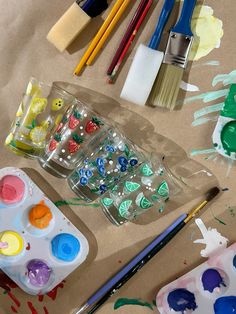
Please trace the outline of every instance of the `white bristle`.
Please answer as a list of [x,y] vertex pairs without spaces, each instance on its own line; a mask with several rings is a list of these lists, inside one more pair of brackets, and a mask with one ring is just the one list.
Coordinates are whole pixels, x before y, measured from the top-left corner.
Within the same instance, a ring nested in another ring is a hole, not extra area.
[[184,69],[180,67],[172,65],[166,64],[162,64],[162,65],[157,78],[153,86],[150,96],[149,100],[151,105],[166,108],[172,110],[176,107],[176,104],[181,82],[183,75]]
[[160,67],[164,56],[163,52],[157,51],[142,44],[138,48],[134,58],[125,82],[120,97],[136,104],[144,106],[148,98]]

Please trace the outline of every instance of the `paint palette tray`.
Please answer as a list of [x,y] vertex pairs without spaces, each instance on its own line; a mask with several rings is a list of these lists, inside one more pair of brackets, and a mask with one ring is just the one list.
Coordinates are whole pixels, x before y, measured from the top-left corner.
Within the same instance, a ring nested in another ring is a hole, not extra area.
[[197,314],[230,314],[236,313],[236,243],[227,248],[222,250],[217,254],[211,257],[207,261],[188,273],[162,288],[159,292],[156,299],[158,311],[162,314],[188,314],[192,313]]
[[17,168],[9,167],[0,169],[0,268],[20,287],[26,292],[33,295],[40,295],[45,294],[50,291],[80,265],[85,261],[89,251],[88,241],[85,237],[62,213],[44,194],[34,182],[21,170]]

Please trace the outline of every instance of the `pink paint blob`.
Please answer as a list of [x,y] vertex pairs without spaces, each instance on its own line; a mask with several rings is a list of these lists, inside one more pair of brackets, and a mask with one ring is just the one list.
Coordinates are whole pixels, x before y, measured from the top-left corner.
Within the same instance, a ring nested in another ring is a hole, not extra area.
[[24,195],[25,189],[25,185],[23,181],[18,177],[13,175],[5,175],[0,181],[0,197],[2,201],[6,204],[13,204],[21,201]]

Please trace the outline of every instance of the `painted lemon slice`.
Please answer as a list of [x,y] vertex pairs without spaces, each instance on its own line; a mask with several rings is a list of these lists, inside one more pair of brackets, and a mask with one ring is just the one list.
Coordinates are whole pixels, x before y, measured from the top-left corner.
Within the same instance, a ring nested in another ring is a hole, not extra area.
[[164,198],[168,198],[169,196],[169,189],[168,185],[166,181],[163,181],[159,187],[158,187],[156,191],[158,195],[159,195]]
[[142,198],[140,202],[140,207],[143,209],[147,209],[153,206],[153,202],[152,204],[147,198],[143,197]]
[[120,205],[118,209],[119,210],[119,214],[123,217],[127,217],[128,213],[128,211],[132,203],[132,200],[125,200],[127,201],[123,201]]
[[0,241],[8,244],[8,247],[3,249],[0,249],[0,254],[7,256],[14,256],[20,254],[23,249],[24,245],[24,241],[22,237],[16,232],[12,231],[6,231],[0,234]]
[[40,127],[35,127],[35,128],[31,130],[30,135],[30,137],[32,141],[33,142],[37,144],[43,142],[45,140],[47,133],[45,129],[45,128],[38,126]]
[[153,175],[153,172],[151,168],[148,164],[144,164],[141,169],[141,173],[145,176],[149,176]]
[[105,198],[101,200],[101,202],[103,205],[108,207],[112,205],[114,201],[110,198]]
[[125,183],[125,187],[127,191],[132,192],[138,190],[140,188],[140,184],[136,183],[137,182],[126,181]]

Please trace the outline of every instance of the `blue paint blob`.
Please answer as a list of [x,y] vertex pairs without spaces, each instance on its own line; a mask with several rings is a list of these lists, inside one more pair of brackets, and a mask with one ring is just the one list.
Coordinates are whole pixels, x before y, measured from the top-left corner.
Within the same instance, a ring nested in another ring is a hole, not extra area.
[[233,259],[233,265],[236,270],[236,254]]
[[197,306],[194,294],[186,289],[177,289],[171,292],[170,292],[167,298],[167,302],[168,302],[170,308],[174,310],[175,312],[179,312],[184,313],[184,311],[188,310],[192,310],[194,311],[197,307]]
[[219,272],[215,269],[209,269],[205,271],[202,276],[202,282],[204,290],[208,291],[211,293],[213,292],[215,288],[220,288],[221,285],[225,287],[227,287],[226,286],[222,277]]
[[51,242],[52,250],[53,255],[60,260],[67,262],[70,262],[74,260],[77,256],[80,250],[80,243],[78,239],[74,236],[70,234],[66,233],[61,233],[54,237]]
[[80,184],[83,186],[87,185],[88,181],[89,180],[85,177],[81,177],[80,180]]
[[127,166],[128,162],[128,161],[125,157],[121,156],[119,158],[118,156],[118,161],[121,166]]
[[217,314],[235,314],[236,312],[236,296],[225,296],[227,297],[222,297],[217,299],[214,305],[214,313]]

